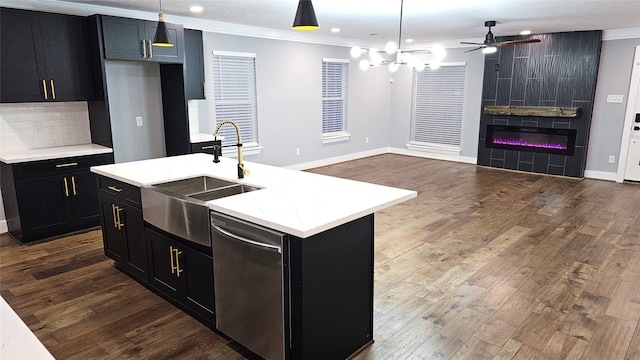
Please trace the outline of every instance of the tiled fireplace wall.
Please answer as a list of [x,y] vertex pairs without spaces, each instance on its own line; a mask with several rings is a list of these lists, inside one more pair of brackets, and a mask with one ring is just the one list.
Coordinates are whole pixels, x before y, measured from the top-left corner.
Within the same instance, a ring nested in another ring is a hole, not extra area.
[[[580,116],[573,118],[538,117],[520,116],[488,115],[481,113],[479,134],[478,165],[531,172],[576,177],[583,177],[586,160],[587,149],[601,46],[601,31],[589,31],[533,35],[542,42],[502,47],[494,54],[486,55],[484,72],[482,105],[537,106],[580,107]],[[490,148],[485,147],[486,129],[488,124],[517,126],[577,129],[575,153],[571,156]],[[499,40],[509,40],[513,38],[503,38]]]

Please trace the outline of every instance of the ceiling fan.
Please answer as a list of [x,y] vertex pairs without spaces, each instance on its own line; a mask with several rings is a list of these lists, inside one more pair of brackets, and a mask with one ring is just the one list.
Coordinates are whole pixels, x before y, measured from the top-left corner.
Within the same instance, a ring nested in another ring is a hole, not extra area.
[[496,21],[485,21],[485,27],[489,28],[488,32],[483,43],[467,42],[461,42],[461,44],[477,45],[479,47],[466,51],[467,52],[475,51],[482,49],[484,53],[494,53],[497,49],[497,47],[514,45],[518,44],[535,43],[540,42],[540,39],[525,39],[496,42],[494,35],[491,31],[491,27],[496,26]]

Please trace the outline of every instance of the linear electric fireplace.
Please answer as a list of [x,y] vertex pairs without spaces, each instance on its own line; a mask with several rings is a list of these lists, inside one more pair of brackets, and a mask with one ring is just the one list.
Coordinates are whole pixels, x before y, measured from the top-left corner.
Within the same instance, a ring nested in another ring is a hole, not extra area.
[[544,153],[573,156],[575,148],[576,133],[576,129],[564,129],[532,127],[495,125],[488,124],[487,127],[487,133],[485,141],[485,146],[489,148],[494,148],[511,150],[526,151]]

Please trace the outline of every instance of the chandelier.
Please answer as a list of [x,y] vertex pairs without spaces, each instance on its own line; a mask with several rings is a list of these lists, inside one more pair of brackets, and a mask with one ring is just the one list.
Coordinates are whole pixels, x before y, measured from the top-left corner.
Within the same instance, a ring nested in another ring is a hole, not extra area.
[[[358,58],[363,55],[369,54],[369,59],[362,59],[359,64],[360,70],[365,71],[374,66],[387,65],[390,72],[396,72],[403,64],[418,71],[422,71],[427,65],[430,69],[434,70],[440,67],[441,61],[446,55],[446,50],[439,44],[427,49],[411,50],[401,50],[402,36],[403,6],[403,0],[401,0],[400,17],[398,44],[391,41],[385,45],[384,52],[388,55],[395,55],[394,59],[388,60],[383,57],[382,52],[376,48],[366,49],[356,46],[352,48],[350,53],[353,58]],[[421,53],[428,55],[428,62],[412,54]]]

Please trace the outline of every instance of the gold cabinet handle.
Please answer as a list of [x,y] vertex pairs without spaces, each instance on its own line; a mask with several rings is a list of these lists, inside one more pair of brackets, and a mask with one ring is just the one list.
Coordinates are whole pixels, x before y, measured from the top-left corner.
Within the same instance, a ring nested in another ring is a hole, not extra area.
[[124,209],[118,206],[116,208],[117,220],[118,226],[118,230],[121,230],[125,225],[122,221],[121,217],[121,213]]
[[72,176],[72,187],[73,195],[75,196],[77,195],[76,188],[75,178],[76,177]]
[[175,274],[174,257],[174,251],[172,246],[169,247],[170,253],[170,259],[171,273],[174,274]]
[[170,251],[171,265],[171,270],[172,274],[174,274],[178,277],[180,277],[180,273],[184,271],[180,268],[179,259],[179,255],[183,253],[177,248],[173,248],[173,246],[168,247]]
[[114,204],[112,204],[112,211],[113,215],[114,227],[120,230],[126,225],[122,222],[121,217],[121,210],[125,210]]
[[112,204],[112,210],[113,218],[114,228],[117,228],[118,226],[116,219],[116,205],[114,204]]
[[184,271],[180,268],[179,259],[179,255],[183,253],[176,248],[175,250],[174,248],[175,254],[176,272],[176,276],[179,277],[180,277],[180,273]]
[[212,149],[215,147],[212,145],[210,146],[202,146],[201,149],[204,150]]
[[68,183],[66,176],[63,180],[64,180],[65,194],[68,197],[69,196]]
[[206,98],[206,82],[203,82],[203,97]]
[[54,80],[52,80],[54,79],[50,80],[52,96],[52,99],[55,100],[56,98],[55,91]]
[[79,164],[76,162],[72,162],[70,163],[56,164],[56,168],[62,168],[67,167],[76,166]]
[[142,47],[143,53],[143,58],[147,58],[146,41],[146,40],[142,39],[144,40],[141,40]]
[[42,82],[44,94],[44,99],[47,100],[48,98],[47,88],[46,86],[46,82],[43,78]]
[[119,192],[123,191],[123,189],[115,187],[116,186],[108,186],[108,190],[109,189],[111,190],[119,193]]

